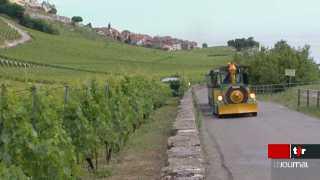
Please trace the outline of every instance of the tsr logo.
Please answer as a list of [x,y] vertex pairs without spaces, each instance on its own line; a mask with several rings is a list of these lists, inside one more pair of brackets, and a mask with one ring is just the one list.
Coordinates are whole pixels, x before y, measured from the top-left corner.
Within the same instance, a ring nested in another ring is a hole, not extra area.
[[303,155],[304,155],[307,150],[303,148],[301,147],[303,146],[297,146],[296,148],[296,145],[293,149],[293,152],[296,157],[299,158]]

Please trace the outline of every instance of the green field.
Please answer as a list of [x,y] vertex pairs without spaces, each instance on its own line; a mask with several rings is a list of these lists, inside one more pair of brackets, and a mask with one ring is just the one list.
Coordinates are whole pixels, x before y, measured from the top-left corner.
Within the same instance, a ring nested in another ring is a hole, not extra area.
[[10,27],[0,18],[0,46],[4,45],[4,42],[7,41],[18,39],[20,36],[20,34],[15,30]]
[[[210,68],[230,61],[234,52],[232,49],[225,47],[217,47],[205,49],[199,49],[191,51],[165,52],[160,50],[150,49],[140,47],[130,46],[125,44],[104,39],[89,29],[70,26],[65,26],[58,23],[53,25],[60,30],[60,35],[52,35],[35,31],[30,29],[26,29],[34,39],[30,42],[12,49],[4,49],[0,50],[0,55],[4,55],[9,57],[27,61],[75,68],[102,72],[106,72],[120,74],[139,74],[158,77],[172,75],[177,73],[186,76],[191,79],[198,80],[203,79],[203,76]],[[21,74],[15,72],[14,74],[21,76],[27,74],[28,78],[37,78],[61,80],[73,80],[75,79],[82,80],[98,74],[86,73],[79,73],[75,71],[67,72],[62,72],[61,70],[51,69],[49,70],[39,70],[36,74],[21,72]],[[11,71],[6,73],[10,74]]]

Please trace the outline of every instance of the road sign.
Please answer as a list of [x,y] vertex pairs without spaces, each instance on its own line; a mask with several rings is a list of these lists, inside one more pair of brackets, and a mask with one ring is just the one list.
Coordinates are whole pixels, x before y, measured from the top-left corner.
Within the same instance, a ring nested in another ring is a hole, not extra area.
[[296,70],[294,69],[285,69],[285,75],[291,77],[295,77]]

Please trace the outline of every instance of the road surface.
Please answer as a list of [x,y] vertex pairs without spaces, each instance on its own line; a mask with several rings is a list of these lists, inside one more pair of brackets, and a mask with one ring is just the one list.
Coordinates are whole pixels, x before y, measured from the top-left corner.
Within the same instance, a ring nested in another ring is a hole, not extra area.
[[258,117],[243,117],[222,119],[218,119],[210,114],[208,105],[207,90],[205,87],[195,87],[195,93],[204,116],[201,129],[202,137],[202,143],[205,153],[207,161],[207,180],[271,180],[270,176],[271,166],[270,162],[267,158],[267,144],[276,143],[301,144],[316,143],[320,143],[320,120],[308,116],[301,113],[290,110],[287,108],[277,104],[266,102],[259,102],[259,112]]

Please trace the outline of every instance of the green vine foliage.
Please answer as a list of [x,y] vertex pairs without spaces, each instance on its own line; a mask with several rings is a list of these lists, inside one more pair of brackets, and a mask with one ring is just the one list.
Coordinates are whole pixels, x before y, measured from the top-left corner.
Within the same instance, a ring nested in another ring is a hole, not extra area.
[[26,176],[25,175],[22,170],[18,167],[14,166],[10,166],[8,167],[6,166],[2,163],[0,163],[0,179],[4,179],[17,180],[26,180],[30,179]]
[[119,152],[121,148],[125,145],[129,137],[141,124],[145,123],[152,111],[161,106],[165,103],[170,94],[169,88],[165,85],[155,80],[149,79],[142,77],[117,76],[107,78],[108,85],[103,86],[95,80],[88,85],[78,88],[68,88],[65,94],[46,90],[38,89],[35,93],[28,92],[28,94],[23,96],[18,96],[2,88],[0,100],[0,179],[78,179],[81,175],[83,170],[82,165],[85,162],[92,171],[98,169],[98,163],[97,158],[102,149],[104,151],[106,160],[109,161],[113,154]]
[[[38,179],[42,179],[47,177],[51,177],[54,179],[69,179],[76,173],[74,153],[74,149],[71,143],[71,140],[62,126],[62,120],[59,115],[58,107],[54,102],[53,97],[44,95],[36,97],[32,100],[28,97],[19,98],[12,95],[8,94],[8,101],[4,105],[5,107],[2,118],[3,128],[1,131],[1,140],[3,144],[1,151],[2,156],[1,160],[7,164],[21,167],[26,175]],[[31,105],[36,101],[35,106]]]

